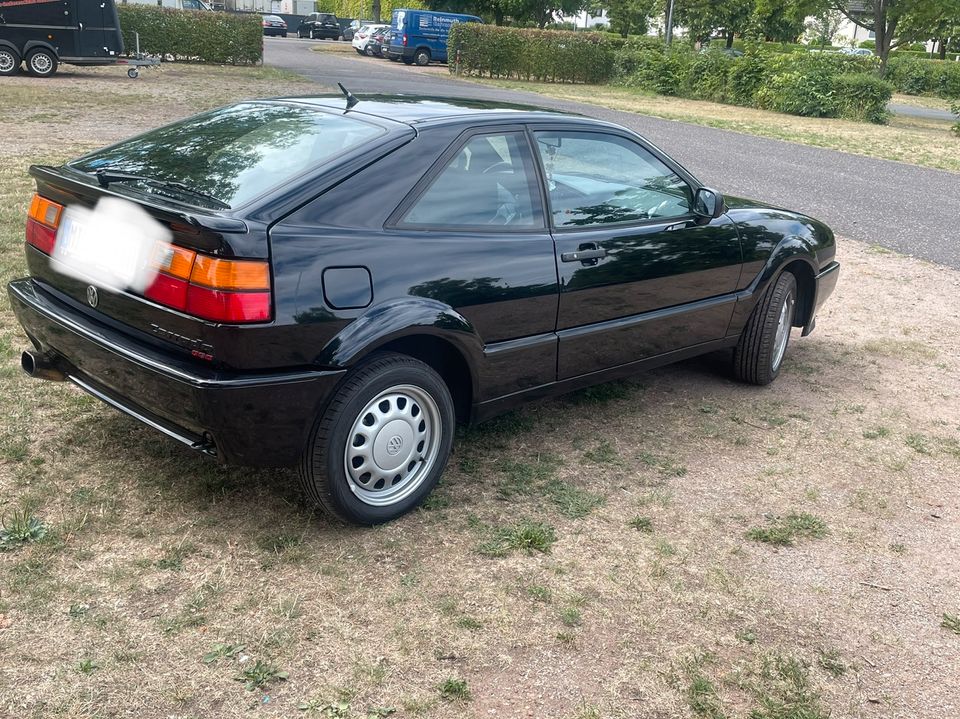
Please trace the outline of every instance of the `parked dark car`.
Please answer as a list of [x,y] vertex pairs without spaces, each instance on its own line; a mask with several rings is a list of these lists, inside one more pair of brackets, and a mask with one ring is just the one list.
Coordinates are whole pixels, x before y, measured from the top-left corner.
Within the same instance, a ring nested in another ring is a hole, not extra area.
[[263,34],[266,36],[272,36],[287,37],[287,24],[281,17],[274,15],[265,15],[262,22],[263,28]]
[[379,57],[383,57],[383,50],[389,43],[392,32],[391,27],[387,27],[382,30],[374,34],[370,47],[374,55]]
[[297,33],[300,38],[308,37],[312,39],[329,39],[336,40],[340,38],[341,34],[341,29],[336,15],[329,13],[311,13],[304,18],[298,28]]
[[[417,506],[435,486],[449,458],[456,422],[479,422],[534,399],[555,395],[711,351],[732,349],[732,372],[744,382],[766,385],[780,373],[792,326],[811,333],[818,310],[838,281],[834,236],[825,224],[798,213],[719,194],[635,133],[610,123],[531,108],[452,99],[373,96],[357,101],[351,96],[252,101],[204,113],[57,166],[31,166],[37,186],[26,229],[28,276],[8,284],[11,304],[34,348],[21,356],[26,373],[49,380],[69,380],[107,403],[223,463],[297,468],[306,493],[335,516],[367,525],[391,520]],[[90,206],[105,196],[137,203],[172,233],[172,243],[159,245],[145,262],[159,272],[142,294],[64,275],[50,255],[69,253],[78,242],[95,252],[98,240],[73,221],[58,233],[67,205]]]
[[347,21],[341,20],[341,39],[348,42],[352,41],[359,28],[365,25],[378,24],[376,20],[372,20],[353,19]]

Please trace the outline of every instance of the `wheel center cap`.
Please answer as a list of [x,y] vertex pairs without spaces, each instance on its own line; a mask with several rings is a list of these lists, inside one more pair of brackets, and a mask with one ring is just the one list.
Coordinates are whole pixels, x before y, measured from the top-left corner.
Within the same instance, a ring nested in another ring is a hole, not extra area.
[[377,465],[383,469],[389,471],[393,470],[403,465],[407,462],[413,447],[413,430],[409,423],[402,420],[393,420],[385,425],[378,433],[374,443],[374,459]]

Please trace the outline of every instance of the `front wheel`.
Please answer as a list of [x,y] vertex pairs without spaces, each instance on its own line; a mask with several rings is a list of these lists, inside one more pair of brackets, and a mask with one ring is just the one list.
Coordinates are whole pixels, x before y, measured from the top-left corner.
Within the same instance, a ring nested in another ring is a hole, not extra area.
[[31,51],[27,57],[27,66],[30,73],[37,77],[49,77],[56,73],[58,65],[58,60],[51,50],[43,48]]
[[354,369],[346,378],[315,425],[300,465],[300,482],[306,494],[330,513],[347,522],[370,525],[391,521],[419,505],[436,485],[447,463],[452,446],[455,423],[454,403],[446,384],[431,367],[411,357],[397,354],[380,354]]
[[734,373],[738,379],[752,384],[763,385],[769,384],[778,376],[787,347],[796,312],[797,296],[797,284],[795,276],[790,272],[783,272],[774,284],[770,286],[752,313],[735,349],[733,361]]
[[19,71],[21,63],[21,58],[17,52],[11,48],[7,47],[0,47],[0,76],[10,76],[15,74]]

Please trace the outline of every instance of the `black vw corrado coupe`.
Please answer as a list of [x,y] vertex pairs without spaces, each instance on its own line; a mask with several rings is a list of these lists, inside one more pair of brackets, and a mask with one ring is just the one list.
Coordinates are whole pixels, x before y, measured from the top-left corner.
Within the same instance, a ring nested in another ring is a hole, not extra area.
[[[178,122],[56,167],[33,166],[37,187],[27,221],[26,248],[30,277],[9,283],[10,301],[35,349],[22,354],[26,373],[49,380],[68,380],[120,410],[223,462],[260,466],[297,466],[306,493],[338,517],[365,525],[391,520],[417,506],[437,483],[451,451],[455,422],[481,421],[529,400],[568,391],[722,348],[733,348],[733,372],[746,383],[767,384],[777,377],[793,326],[808,334],[838,275],[833,234],[825,225],[801,214],[721,196],[639,136],[614,124],[530,108],[448,99],[370,96],[345,109],[341,96],[244,102]],[[143,293],[103,286],[61,273],[53,257],[64,210],[71,205],[91,206],[104,196],[130,199],[171,230],[173,240],[146,259],[159,273]]]

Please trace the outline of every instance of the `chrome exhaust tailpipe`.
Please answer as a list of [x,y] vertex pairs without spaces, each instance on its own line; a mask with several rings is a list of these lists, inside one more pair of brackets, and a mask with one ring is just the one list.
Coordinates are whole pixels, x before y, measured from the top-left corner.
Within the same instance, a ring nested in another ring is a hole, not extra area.
[[52,360],[52,355],[38,353],[31,351],[23,351],[21,358],[21,367],[25,373],[34,378],[52,381],[64,381],[67,379],[65,374],[55,367]]

